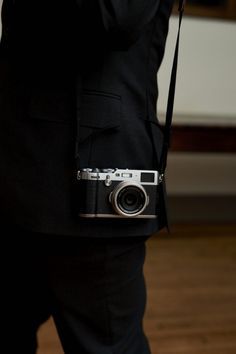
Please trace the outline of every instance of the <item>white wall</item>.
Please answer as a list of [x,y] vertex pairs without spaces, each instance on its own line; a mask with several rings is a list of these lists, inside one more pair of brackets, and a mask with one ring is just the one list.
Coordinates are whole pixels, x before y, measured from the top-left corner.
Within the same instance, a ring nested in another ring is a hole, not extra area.
[[[236,22],[204,19],[184,16],[181,35],[178,73],[173,122],[177,124],[183,124],[194,125],[199,124],[236,126]],[[187,153],[171,152],[168,159],[167,174],[167,190],[171,196],[236,196],[236,155],[219,153]],[[158,78],[160,93],[157,109],[162,121],[165,114],[171,68],[178,24],[177,18],[173,16],[170,22],[170,28],[165,55]]]
[[[236,125],[236,22],[204,19],[185,16],[182,23],[180,46],[179,63],[175,104],[175,115],[174,119],[177,124],[180,120],[192,124],[205,122],[211,124],[231,124]],[[160,114],[166,111],[166,104],[170,73],[177,30],[178,20],[174,15],[170,22],[170,30],[164,60],[159,75],[159,79],[160,95],[158,105],[158,110]]]

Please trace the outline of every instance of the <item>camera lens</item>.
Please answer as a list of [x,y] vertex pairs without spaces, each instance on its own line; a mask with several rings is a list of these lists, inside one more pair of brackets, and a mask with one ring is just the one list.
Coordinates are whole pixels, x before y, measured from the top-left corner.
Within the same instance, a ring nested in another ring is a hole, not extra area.
[[142,186],[137,183],[122,182],[118,185],[117,185],[111,196],[111,200],[113,207],[118,214],[129,217],[136,216],[143,212],[146,207],[148,203],[148,198],[145,190]]
[[142,209],[145,204],[145,196],[143,192],[139,189],[136,187],[127,187],[125,188],[124,188],[118,193],[117,198],[117,203],[119,207],[123,212],[128,213],[137,213]]

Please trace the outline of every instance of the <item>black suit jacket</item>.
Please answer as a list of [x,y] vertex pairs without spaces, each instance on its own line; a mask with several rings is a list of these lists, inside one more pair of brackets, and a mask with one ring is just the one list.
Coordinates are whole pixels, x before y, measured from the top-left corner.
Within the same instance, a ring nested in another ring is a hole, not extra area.
[[155,157],[150,128],[154,130],[156,149],[161,152],[163,134],[156,118],[157,86],[157,73],[163,57],[173,0],[66,0],[4,0],[2,12],[3,30],[0,52],[0,212],[3,221],[13,223],[25,228],[39,232],[99,237],[104,236],[118,236],[149,235],[167,225],[164,184],[160,188],[160,198],[158,202],[158,220],[123,220],[91,220],[79,219],[76,214],[79,197],[76,191],[76,172],[74,155],[76,135],[76,122],[79,121],[79,148],[81,167],[148,169],[158,169],[158,162]]

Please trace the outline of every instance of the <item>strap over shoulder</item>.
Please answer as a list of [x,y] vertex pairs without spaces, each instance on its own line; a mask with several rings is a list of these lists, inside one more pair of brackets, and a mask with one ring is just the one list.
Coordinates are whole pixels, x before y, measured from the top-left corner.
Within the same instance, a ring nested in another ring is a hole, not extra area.
[[186,0],[179,0],[179,9],[178,7],[179,15],[179,23],[176,43],[174,56],[171,74],[168,97],[166,116],[165,123],[163,131],[164,131],[163,149],[162,151],[160,163],[160,175],[164,175],[167,163],[167,159],[168,151],[170,146],[171,134],[171,129],[173,114],[174,103],[176,83],[177,71],[178,61],[179,47],[180,35],[180,31]]

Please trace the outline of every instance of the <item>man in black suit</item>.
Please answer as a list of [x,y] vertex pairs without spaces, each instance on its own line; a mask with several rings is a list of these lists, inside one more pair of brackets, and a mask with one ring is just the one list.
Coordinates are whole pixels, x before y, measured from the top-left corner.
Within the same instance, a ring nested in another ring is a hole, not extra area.
[[138,170],[157,170],[163,141],[163,134],[156,118],[156,104],[158,92],[156,78],[163,57],[173,0],[3,0],[2,17],[3,28],[0,49],[0,208],[2,235],[6,255],[16,251],[8,265],[10,276],[6,281],[6,300],[9,305],[6,319],[17,340],[8,342],[10,354],[22,349],[26,353],[36,353],[36,330],[49,316],[53,315],[65,353],[113,354],[138,354],[151,353],[141,326],[145,304],[145,286],[143,276],[143,267],[146,238],[167,225],[164,184],[160,185],[158,192],[157,218],[80,218],[76,215],[81,196],[77,193],[75,146],[79,156],[79,168],[114,168]]

